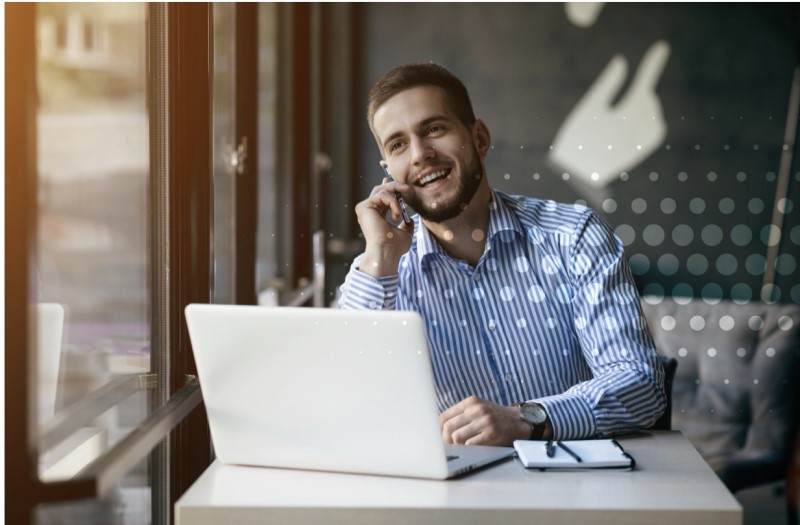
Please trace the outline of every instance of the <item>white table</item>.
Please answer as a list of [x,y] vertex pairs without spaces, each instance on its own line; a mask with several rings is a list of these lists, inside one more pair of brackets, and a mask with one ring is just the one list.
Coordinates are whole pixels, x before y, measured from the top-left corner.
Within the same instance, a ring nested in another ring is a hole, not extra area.
[[742,524],[742,510],[739,504],[680,432],[647,432],[617,440],[637,461],[636,471],[563,472],[527,470],[514,458],[453,480],[438,481],[223,465],[217,460],[175,504],[175,525],[230,525],[263,523],[360,525],[369,523],[414,525],[427,523],[463,525],[480,524],[524,524],[543,523],[550,525],[584,523],[618,525],[666,524],[671,525],[710,524]]

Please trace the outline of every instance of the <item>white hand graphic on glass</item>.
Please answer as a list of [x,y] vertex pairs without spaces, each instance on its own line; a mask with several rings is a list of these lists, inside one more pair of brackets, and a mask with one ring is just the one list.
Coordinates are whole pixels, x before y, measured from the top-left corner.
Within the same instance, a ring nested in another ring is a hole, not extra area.
[[605,4],[604,2],[568,2],[564,4],[565,13],[569,21],[575,26],[585,28],[590,27],[594,25],[601,11]]
[[628,90],[616,105],[611,105],[626,77],[628,68],[626,59],[620,55],[615,55],[588,91],[574,108],[556,135],[549,158],[558,168],[597,188],[605,187],[625,171],[637,166],[662,144],[666,135],[666,126],[660,100],[655,90],[661,77],[670,53],[670,45],[660,39],[648,49]]

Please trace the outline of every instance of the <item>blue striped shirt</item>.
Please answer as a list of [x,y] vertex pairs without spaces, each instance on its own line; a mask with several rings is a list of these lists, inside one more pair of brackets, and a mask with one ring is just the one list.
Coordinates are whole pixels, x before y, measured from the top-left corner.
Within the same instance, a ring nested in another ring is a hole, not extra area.
[[534,400],[546,406],[556,439],[588,438],[649,427],[660,416],[667,402],[663,390],[663,373],[620,242],[608,225],[589,208],[509,195],[493,191],[485,251],[475,267],[450,257],[415,215],[412,248],[400,258],[399,274],[376,279],[358,270],[361,256],[357,257],[341,288],[340,307],[347,309],[399,309],[420,312],[425,322],[435,379],[438,408],[442,411],[472,395],[503,405]]

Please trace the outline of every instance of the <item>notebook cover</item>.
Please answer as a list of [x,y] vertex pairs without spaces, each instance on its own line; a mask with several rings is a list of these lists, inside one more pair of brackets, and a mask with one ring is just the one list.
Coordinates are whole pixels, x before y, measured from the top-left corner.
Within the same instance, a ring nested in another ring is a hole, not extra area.
[[635,461],[614,439],[596,439],[592,440],[575,440],[563,441],[559,442],[581,459],[580,462],[565,449],[553,441],[554,453],[551,458],[547,454],[546,441],[536,441],[518,440],[514,442],[514,447],[521,462],[527,468],[552,469],[596,469],[601,468],[634,469]]

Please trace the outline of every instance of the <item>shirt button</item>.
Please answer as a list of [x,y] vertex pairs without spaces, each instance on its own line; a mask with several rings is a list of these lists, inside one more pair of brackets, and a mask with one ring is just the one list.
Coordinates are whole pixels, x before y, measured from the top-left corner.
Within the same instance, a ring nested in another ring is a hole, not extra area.
[[475,281],[479,281],[480,279],[480,275],[475,273],[474,278]]
[[512,374],[508,373],[505,376],[505,380],[508,382],[512,382],[513,378]]
[[496,328],[496,324],[494,320],[490,320],[488,323],[488,329],[494,331]]
[[378,307],[377,303],[375,301],[371,301],[368,303],[368,307],[371,309],[377,309]]

